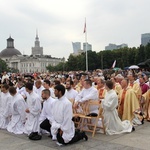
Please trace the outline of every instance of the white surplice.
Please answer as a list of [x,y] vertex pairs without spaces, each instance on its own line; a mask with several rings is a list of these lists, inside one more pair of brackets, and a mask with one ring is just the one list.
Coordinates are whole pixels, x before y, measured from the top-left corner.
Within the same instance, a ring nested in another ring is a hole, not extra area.
[[42,96],[41,98],[42,94],[42,91],[45,89],[42,85],[41,87],[37,89],[36,86],[34,92],[38,94],[42,102]]
[[72,89],[68,90],[66,90],[65,95],[68,99],[74,99],[75,101],[75,99],[78,94],[78,92],[76,90]]
[[106,134],[111,135],[116,134],[120,134],[126,132],[131,132],[132,130],[132,126],[130,122],[131,121],[125,120],[126,121],[121,121],[118,115],[117,109],[116,108],[118,105],[118,97],[115,91],[113,90],[111,90],[107,92],[105,96],[104,100],[102,100],[103,113],[104,119],[104,124],[106,128]]
[[16,134],[22,134],[24,130],[24,124],[26,119],[26,115],[25,111],[26,109],[26,105],[25,101],[22,96],[22,95],[17,93],[17,95],[16,93],[13,97],[12,95],[11,104],[11,116],[12,114],[11,120],[8,125],[7,128],[8,131],[13,133]]
[[28,108],[30,112],[28,113],[27,114],[27,120],[26,120],[24,133],[28,134],[28,135],[32,132],[39,132],[40,129],[39,124],[39,120],[41,109],[41,103],[40,98],[34,91],[30,93],[27,97],[27,108]]
[[49,88],[50,92],[50,96],[53,98],[55,98],[54,89],[53,88]]
[[51,129],[51,133],[53,137],[55,137],[57,133],[57,131],[59,128],[63,131],[62,138],[63,138],[65,143],[67,143],[74,137],[75,131],[74,122],[73,124],[72,118],[73,114],[72,109],[72,103],[64,96],[60,98],[55,100],[53,104],[52,105],[53,111],[52,109],[53,115],[53,119]]
[[51,122],[49,123],[52,123],[52,117],[53,119],[52,112],[52,103],[56,100],[54,99],[50,96],[47,100],[44,101],[42,111],[40,115],[39,122],[40,123],[41,123],[46,119],[47,119]]
[[[82,102],[80,103],[90,100],[98,100],[98,90],[96,88],[92,87],[91,87],[87,89],[83,89],[77,96],[76,95],[75,102]],[[98,107],[96,106],[91,106],[90,109],[90,113],[98,113]]]
[[8,93],[10,92],[5,93],[1,92],[0,105],[0,128],[2,129],[6,129],[8,124],[10,120],[10,110],[11,100],[12,96]]
[[29,95],[25,88],[26,87],[21,87],[19,90],[18,86],[16,90],[17,90],[17,93],[21,94],[24,98],[28,96],[26,95]]

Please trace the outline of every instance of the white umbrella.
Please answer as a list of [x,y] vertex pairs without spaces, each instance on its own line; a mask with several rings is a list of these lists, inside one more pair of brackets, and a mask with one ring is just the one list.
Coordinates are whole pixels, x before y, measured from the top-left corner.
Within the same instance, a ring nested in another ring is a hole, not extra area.
[[132,65],[128,68],[131,69],[138,69],[140,68],[136,65]]

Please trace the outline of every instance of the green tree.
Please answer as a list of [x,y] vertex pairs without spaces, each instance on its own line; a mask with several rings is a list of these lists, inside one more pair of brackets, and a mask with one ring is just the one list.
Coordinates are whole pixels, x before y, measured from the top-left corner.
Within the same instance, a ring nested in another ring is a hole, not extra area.
[[99,68],[103,69],[103,51],[99,51],[97,54],[97,60],[99,60],[95,63],[97,63],[97,68]]
[[137,50],[134,46],[133,48],[129,48],[128,59],[129,57],[129,65],[128,66],[132,65],[136,65],[137,64],[136,61],[136,56]]
[[67,65],[68,69],[69,70],[70,70],[74,71],[79,69],[78,62],[78,57],[79,57],[81,56],[76,56],[70,55],[68,59]]
[[50,72],[51,72],[55,71],[55,67],[51,65],[47,65],[49,66],[46,66],[46,69]]
[[[150,59],[150,42],[148,45],[144,47],[145,46],[140,45],[140,47],[136,48],[135,47],[131,48],[126,47],[115,50],[108,50],[100,51],[96,53],[95,51],[88,51],[88,69],[90,70],[94,70],[99,68],[106,69],[106,68],[109,69],[111,68],[114,61],[115,59],[116,61],[116,67],[118,67],[124,69],[124,67],[126,67],[132,65],[136,65],[141,62],[146,61],[144,60]],[[61,70],[66,71],[70,71],[70,70],[74,71],[79,70],[86,70],[86,53],[83,53],[77,56],[70,55],[67,62],[65,63],[61,63],[56,66],[53,68],[55,71],[59,71]]]
[[94,70],[98,68],[97,61],[98,63],[98,56],[96,52],[94,51],[88,51],[88,70]]
[[55,68],[55,71],[64,71],[65,69],[65,63],[63,62],[61,62],[53,68]]
[[150,59],[150,43],[149,43],[145,46],[144,50],[145,56],[144,61],[148,59]]
[[86,66],[86,61],[85,63],[86,59],[85,53],[81,53],[83,54],[77,56],[77,66],[76,70],[85,70]]
[[145,47],[143,45],[139,45],[141,46],[137,48],[136,51],[135,60],[136,64],[137,64],[144,61],[145,57]]
[[110,69],[112,65],[112,63],[113,63],[115,59],[114,60],[113,52],[110,50],[106,50],[102,52],[103,56],[103,68],[105,68]]
[[0,73],[2,73],[4,71],[9,71],[9,69],[5,61],[1,59],[0,60]]

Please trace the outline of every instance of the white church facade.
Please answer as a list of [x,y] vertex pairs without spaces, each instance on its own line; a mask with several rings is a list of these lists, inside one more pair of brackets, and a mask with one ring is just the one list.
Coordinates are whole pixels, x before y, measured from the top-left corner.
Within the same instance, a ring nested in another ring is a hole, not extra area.
[[36,46],[32,47],[32,55],[22,55],[20,51],[14,48],[14,38],[13,40],[10,36],[7,40],[7,48],[1,51],[0,54],[0,58],[4,60],[8,65],[9,68],[12,68],[17,70],[22,73],[26,73],[43,72],[47,72],[46,66],[51,65],[51,66],[55,66],[59,64],[60,62],[64,62],[64,58],[59,58],[51,57],[51,55],[43,55],[43,47],[40,47],[40,43],[37,33],[36,35],[35,41],[35,45]]

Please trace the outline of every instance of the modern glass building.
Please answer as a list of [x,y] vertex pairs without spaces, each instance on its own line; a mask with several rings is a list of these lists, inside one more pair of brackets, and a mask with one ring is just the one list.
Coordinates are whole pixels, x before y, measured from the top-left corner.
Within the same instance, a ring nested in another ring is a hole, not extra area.
[[145,46],[149,43],[150,43],[150,33],[144,33],[146,34],[141,34],[141,43],[144,47]]

